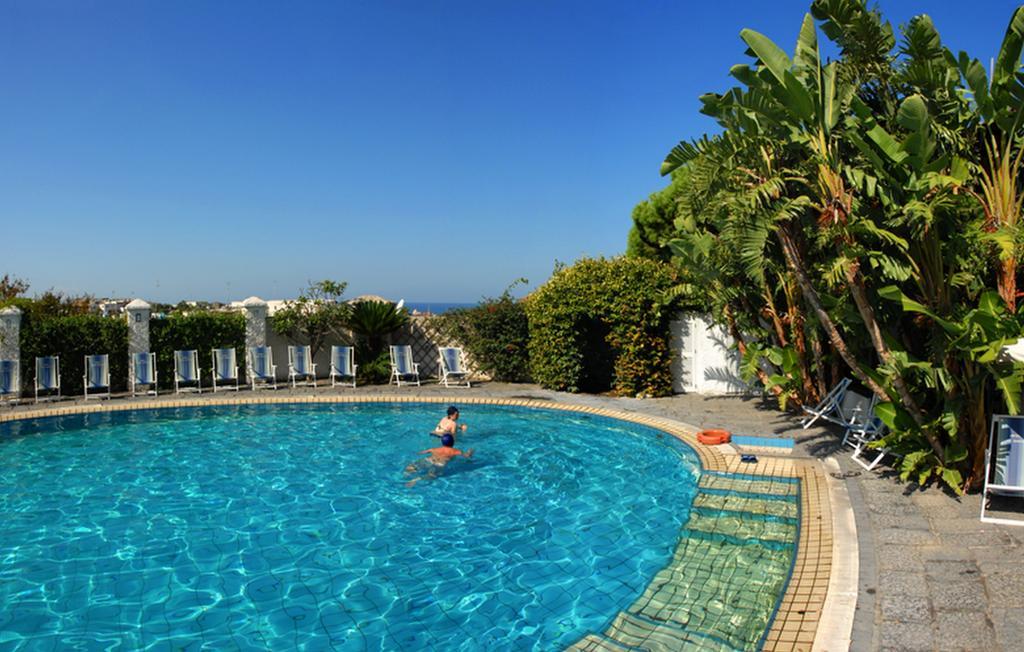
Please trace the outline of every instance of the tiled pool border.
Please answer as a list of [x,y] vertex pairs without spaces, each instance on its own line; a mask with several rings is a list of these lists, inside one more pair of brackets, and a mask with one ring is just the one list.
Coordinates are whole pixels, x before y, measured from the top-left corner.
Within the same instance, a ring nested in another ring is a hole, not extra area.
[[[754,464],[744,463],[730,446],[702,446],[696,439],[697,428],[672,420],[655,416],[600,407],[578,405],[546,400],[469,396],[379,395],[323,395],[311,394],[280,396],[219,396],[180,398],[159,398],[90,404],[34,407],[0,413],[0,423],[12,421],[90,413],[228,405],[319,403],[446,403],[499,405],[571,411],[609,417],[652,427],[673,435],[694,449],[705,470],[762,477],[797,478],[800,484],[799,538],[792,574],[770,628],[764,638],[763,651],[810,651],[814,645],[829,588],[833,565],[833,519],[829,488],[819,463],[813,460],[763,456]],[[836,636],[837,632],[821,632],[826,637]]]

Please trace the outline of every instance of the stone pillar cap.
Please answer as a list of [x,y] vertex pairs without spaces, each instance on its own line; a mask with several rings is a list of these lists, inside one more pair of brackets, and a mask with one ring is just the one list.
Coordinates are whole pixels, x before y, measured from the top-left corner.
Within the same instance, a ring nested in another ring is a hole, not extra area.
[[243,301],[242,305],[247,308],[250,307],[266,307],[268,306],[267,302],[260,298],[255,296],[252,296]]
[[151,309],[151,305],[147,302],[139,298],[134,299],[126,305],[126,310],[147,310]]
[[16,306],[9,306],[0,310],[0,315],[12,315],[16,314],[18,315],[22,314],[22,310]]

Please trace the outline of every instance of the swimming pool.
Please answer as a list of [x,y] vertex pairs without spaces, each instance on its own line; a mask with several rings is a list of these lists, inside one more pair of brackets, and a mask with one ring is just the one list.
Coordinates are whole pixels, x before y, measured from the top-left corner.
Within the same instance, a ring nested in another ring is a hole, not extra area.
[[[403,467],[436,440],[426,433],[443,413],[436,404],[368,404],[185,408],[96,414],[0,425],[0,523],[0,599],[8,607],[0,617],[0,646],[52,650],[57,644],[97,648],[119,643],[130,649],[203,644],[215,649],[277,649],[307,646],[320,649],[555,649],[615,626],[630,605],[641,605],[632,620],[712,631],[705,639],[736,650],[756,645],[786,578],[795,528],[788,496],[755,497],[729,477],[702,475],[694,452],[674,438],[651,428],[592,415],[483,405],[462,412],[470,431],[457,445],[478,450],[472,461],[455,460],[440,476],[407,488]],[[703,611],[684,622],[665,616],[666,600],[650,588],[679,590],[679,581],[651,582],[695,554],[703,555],[706,574],[679,595]],[[745,592],[751,560],[764,566],[764,586]],[[730,546],[741,551],[726,569],[709,562]],[[750,557],[748,542],[771,552],[770,559]],[[714,634],[715,627],[743,631],[740,637]]]

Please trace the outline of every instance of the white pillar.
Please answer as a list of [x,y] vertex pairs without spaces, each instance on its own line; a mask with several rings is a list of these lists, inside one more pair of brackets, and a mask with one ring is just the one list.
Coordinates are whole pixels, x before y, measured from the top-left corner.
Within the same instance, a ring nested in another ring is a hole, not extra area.
[[130,356],[136,353],[150,352],[149,326],[151,311],[150,304],[141,299],[136,298],[126,306],[126,312],[129,330],[128,349]]
[[0,359],[7,360],[20,360],[20,324],[22,311],[14,305],[0,310]]
[[267,327],[268,305],[264,300],[254,296],[247,299],[243,302],[243,307],[245,312],[246,332],[246,347],[265,346],[267,341]]

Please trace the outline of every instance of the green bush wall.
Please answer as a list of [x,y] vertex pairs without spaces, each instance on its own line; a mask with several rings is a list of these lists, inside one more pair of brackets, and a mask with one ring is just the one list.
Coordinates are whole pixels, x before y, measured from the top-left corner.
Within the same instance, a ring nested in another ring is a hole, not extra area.
[[663,396],[671,393],[672,383],[668,337],[668,310],[664,309],[662,299],[675,282],[675,271],[669,266],[656,260],[620,257],[609,259],[583,259],[571,266],[557,269],[550,279],[529,297],[525,303],[529,326],[529,356],[533,379],[545,388],[573,392],[603,392],[611,390],[623,396]]

